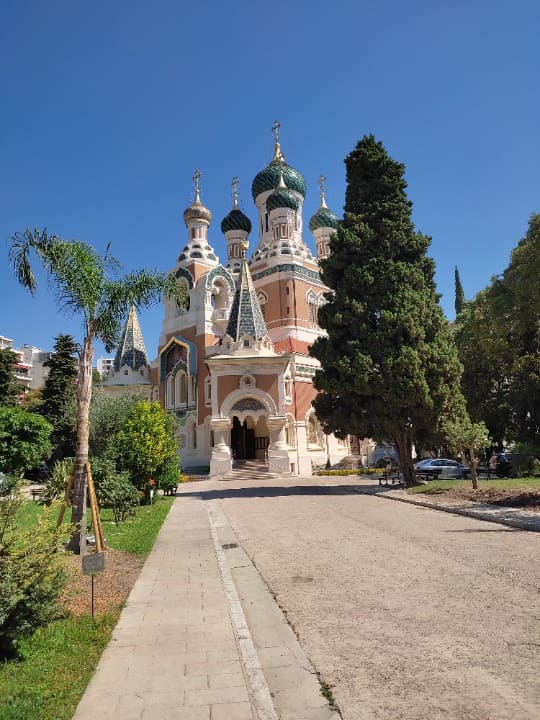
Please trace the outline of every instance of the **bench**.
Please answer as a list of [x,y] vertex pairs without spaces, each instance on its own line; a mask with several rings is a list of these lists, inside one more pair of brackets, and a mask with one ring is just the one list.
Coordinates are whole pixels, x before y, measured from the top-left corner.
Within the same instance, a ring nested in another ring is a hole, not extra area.
[[392,486],[397,484],[401,484],[402,482],[399,470],[396,466],[385,470],[379,477],[379,485]]
[[35,502],[36,498],[38,498],[42,496],[44,492],[44,488],[32,488],[31,491],[32,498]]

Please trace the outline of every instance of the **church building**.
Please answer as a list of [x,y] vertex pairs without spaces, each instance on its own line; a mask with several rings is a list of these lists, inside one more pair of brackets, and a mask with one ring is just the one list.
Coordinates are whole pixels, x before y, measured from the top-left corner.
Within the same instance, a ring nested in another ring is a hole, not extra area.
[[152,370],[152,380],[164,407],[175,414],[179,425],[182,464],[186,469],[209,466],[212,478],[230,476],[235,460],[264,460],[270,473],[310,475],[314,466],[338,461],[350,452],[347,443],[324,434],[311,404],[316,392],[311,381],[319,362],[309,356],[308,348],[322,332],[318,325],[318,309],[324,302],[325,287],[320,278],[318,261],[328,255],[330,237],[337,227],[338,217],[325,205],[324,178],[320,178],[321,205],[308,224],[315,239],[315,257],[304,241],[302,210],[306,189],[304,177],[287,163],[281,150],[276,122],[274,157],[252,182],[252,194],[257,213],[256,229],[238,206],[238,178],[233,179],[233,207],[220,224],[227,243],[227,260],[220,263],[208,238],[213,214],[201,203],[200,172],[194,173],[194,202],[183,212],[188,238],[172,271],[189,292],[189,306],[179,311],[174,302],[165,301],[166,310],[159,341],[157,367]]

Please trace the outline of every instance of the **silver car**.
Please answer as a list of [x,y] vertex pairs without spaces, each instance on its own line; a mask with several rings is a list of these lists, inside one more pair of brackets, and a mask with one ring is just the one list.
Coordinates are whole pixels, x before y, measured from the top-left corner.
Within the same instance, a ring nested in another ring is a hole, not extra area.
[[415,465],[417,472],[436,475],[441,478],[460,479],[464,477],[468,470],[468,468],[457,461],[443,458],[430,458],[420,461]]

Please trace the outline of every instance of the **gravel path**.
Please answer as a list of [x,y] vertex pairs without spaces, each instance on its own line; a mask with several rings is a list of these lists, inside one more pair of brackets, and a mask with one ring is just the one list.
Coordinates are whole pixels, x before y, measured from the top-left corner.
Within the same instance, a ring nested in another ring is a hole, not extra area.
[[238,483],[202,483],[196,491],[217,496],[243,546],[257,566],[299,636],[302,645],[325,681],[330,683],[344,720],[423,720],[441,718],[456,720],[522,720],[540,717],[539,651],[540,647],[540,607],[538,589],[540,570],[540,535],[368,496],[348,493],[344,487],[324,488],[325,480],[252,483],[243,491]]

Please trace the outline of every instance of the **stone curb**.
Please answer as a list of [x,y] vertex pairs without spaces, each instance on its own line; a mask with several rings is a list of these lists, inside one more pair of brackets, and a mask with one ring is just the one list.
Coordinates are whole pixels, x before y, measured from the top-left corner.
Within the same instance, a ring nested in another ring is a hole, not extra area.
[[[501,512],[500,506],[485,504],[481,510],[477,507],[465,508],[441,505],[411,498],[390,494],[402,491],[390,491],[387,493],[368,493],[374,496],[405,503],[419,506],[481,520],[500,524],[519,529],[535,532],[540,532],[540,517],[537,518],[533,517],[527,518],[514,515],[514,517],[505,517],[495,514]],[[362,492],[360,489],[356,492]],[[503,511],[508,513],[507,509]]]

